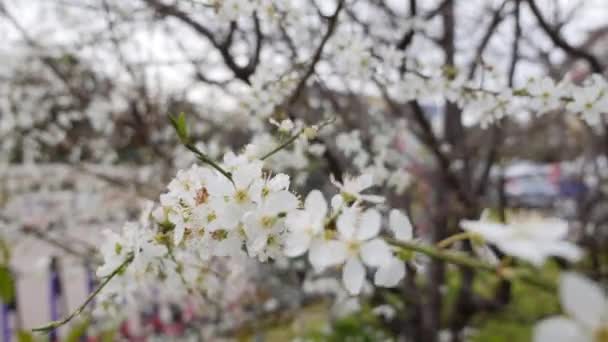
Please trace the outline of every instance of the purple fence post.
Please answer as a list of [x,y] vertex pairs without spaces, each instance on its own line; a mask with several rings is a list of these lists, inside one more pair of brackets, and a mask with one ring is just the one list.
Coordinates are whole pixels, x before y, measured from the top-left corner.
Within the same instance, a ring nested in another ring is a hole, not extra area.
[[[85,267],[86,275],[86,284],[87,294],[89,294],[94,291],[96,284],[97,281],[94,273],[92,269],[90,264],[87,262],[85,262],[84,267]],[[80,340],[83,342],[87,340],[88,337],[86,333],[84,334],[83,334]],[[93,299],[92,304],[95,303]]]
[[96,286],[97,280],[94,272],[88,262],[85,266],[87,277],[87,293],[89,293],[93,292]]
[[[61,281],[59,276],[58,263],[58,258],[52,257],[50,265],[50,308],[51,322],[59,319],[60,312],[59,311],[59,302],[62,295]],[[49,340],[52,342],[58,341],[57,329],[52,329],[49,334]]]
[[2,341],[10,342],[12,338],[12,331],[10,323],[10,306],[7,304],[2,303],[2,328],[3,334],[2,332],[3,339]]

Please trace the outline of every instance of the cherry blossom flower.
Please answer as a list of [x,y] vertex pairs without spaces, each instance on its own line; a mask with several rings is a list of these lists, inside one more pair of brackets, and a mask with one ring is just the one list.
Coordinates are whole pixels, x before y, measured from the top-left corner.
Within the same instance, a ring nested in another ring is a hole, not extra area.
[[156,261],[167,254],[167,247],[154,243],[154,233],[150,230],[144,229],[138,224],[134,222],[127,222],[123,228],[121,234],[118,234],[108,230],[104,232],[107,239],[100,248],[104,261],[103,265],[97,269],[97,276],[102,277],[108,276],[113,272],[130,257],[132,256],[131,269],[138,273],[146,272],[147,268]]
[[570,261],[578,261],[582,256],[582,252],[579,247],[572,243],[564,241],[568,231],[568,223],[560,219],[554,218],[543,219],[537,218],[534,218],[510,224],[503,224],[486,221],[473,221],[467,220],[461,221],[461,226],[464,230],[479,234],[488,242],[494,244],[505,253],[525,260],[537,266],[542,265],[547,258],[551,256],[557,256],[562,257]]
[[[401,279],[405,276],[406,271],[404,262],[395,256],[392,256],[389,262],[379,267],[374,276],[374,282],[377,286],[390,287],[396,286]],[[390,211],[389,218],[389,228],[394,234],[396,239],[402,241],[411,241],[413,238],[413,228],[408,217],[398,210],[394,209]]]
[[96,272],[98,277],[105,277],[109,275],[126,260],[130,251],[127,248],[123,247],[124,242],[123,241],[122,236],[110,230],[104,230],[105,240],[99,249],[104,261],[103,265],[98,268]]
[[567,109],[575,113],[581,113],[586,120],[592,124],[600,122],[599,118],[602,113],[606,112],[606,108],[608,108],[608,95],[606,95],[606,90],[598,87],[590,87],[578,88],[572,89],[572,93],[573,101],[567,104]]
[[289,119],[286,119],[279,122],[272,118],[269,119],[269,120],[271,124],[277,127],[279,131],[285,133],[289,133],[293,131],[295,127],[295,125],[293,121]]
[[259,192],[260,188],[253,185],[262,177],[262,164],[259,160],[240,164],[235,167],[232,173],[232,179],[234,183],[232,183],[224,177],[218,176],[209,179],[208,186],[209,195],[221,198],[228,199],[227,203],[220,215],[230,221],[225,223],[229,226],[225,228],[231,228],[236,225],[245,213],[255,207],[254,200],[261,198]]
[[285,223],[288,230],[288,234],[285,240],[285,254],[290,257],[296,257],[305,253],[315,241],[323,233],[325,221],[328,209],[326,201],[322,193],[318,190],[313,190],[308,195],[304,203],[304,209],[290,212],[287,217]]
[[534,342],[557,342],[561,341],[576,342],[602,342],[608,340],[608,299],[598,285],[576,273],[566,272],[561,275],[559,293],[562,307],[567,316],[554,316],[537,323],[534,329]]
[[378,286],[387,287],[394,287],[405,277],[406,271],[404,262],[395,256],[392,256],[387,264],[380,266],[376,272],[374,276],[374,284]]
[[349,205],[359,201],[364,201],[372,203],[382,203],[384,200],[383,196],[360,194],[365,190],[373,186],[374,184],[372,175],[368,174],[363,174],[357,177],[344,176],[344,179],[342,183],[338,182],[332,175],[330,179],[333,184],[340,189],[340,194],[333,197],[332,200],[332,207],[336,208],[342,206],[345,202]]
[[528,104],[536,110],[545,111],[557,108],[562,104],[561,97],[563,94],[562,88],[555,84],[555,81],[548,77],[544,77],[540,78],[535,78],[530,80],[527,85],[526,88],[528,92],[532,97]]
[[364,282],[365,276],[365,271],[364,264],[373,267],[380,267],[389,264],[392,254],[389,246],[384,240],[378,237],[381,225],[381,217],[378,211],[371,209],[362,212],[357,208],[349,208],[344,210],[337,221],[337,227],[339,234],[339,239],[345,248],[341,249],[345,252],[342,257],[345,262],[342,275],[343,283],[345,287],[353,296],[360,292]]
[[256,1],[246,0],[222,0],[220,1],[213,1],[214,6],[218,9],[218,15],[222,18],[228,21],[232,21],[237,19],[242,16],[246,16],[250,15],[256,8]]
[[261,252],[270,247],[276,249],[272,255],[279,254],[281,236],[284,230],[284,220],[280,217],[296,209],[298,205],[298,200],[296,196],[285,190],[272,193],[261,204],[258,209],[248,212],[243,219],[245,224],[244,228],[247,238],[247,244],[248,250],[251,256],[259,256],[262,260],[266,260],[266,254]]

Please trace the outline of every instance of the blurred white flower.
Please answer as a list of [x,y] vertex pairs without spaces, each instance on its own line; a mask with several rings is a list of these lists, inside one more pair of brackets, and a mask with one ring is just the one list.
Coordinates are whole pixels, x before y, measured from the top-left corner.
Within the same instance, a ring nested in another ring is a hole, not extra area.
[[536,324],[534,331],[534,342],[603,342],[608,340],[608,299],[597,284],[575,273],[565,271],[560,278],[560,286],[559,290],[561,305],[567,316],[557,316],[546,319]]
[[293,121],[289,119],[286,119],[279,122],[272,118],[270,118],[269,121],[272,125],[276,126],[280,132],[286,133],[290,133],[295,127],[295,125]]
[[565,241],[568,230],[568,223],[560,219],[554,218],[543,219],[539,218],[532,218],[527,220],[510,224],[503,224],[486,221],[475,221],[465,220],[461,221],[460,225],[464,230],[479,234],[488,242],[496,245],[500,250],[509,255],[515,256],[527,261],[537,266],[541,266],[548,257],[553,256],[557,256],[562,257],[570,261],[577,261],[582,257],[582,253],[581,249],[571,242]]
[[532,78],[528,83],[526,88],[531,97],[529,104],[534,109],[541,111],[546,111],[557,108],[562,104],[561,99],[563,93],[562,88],[555,84],[555,81],[548,77]]
[[408,217],[400,211],[395,209],[391,209],[389,216],[389,227],[395,236],[395,238],[401,241],[409,241],[413,239],[413,228],[410,221]]

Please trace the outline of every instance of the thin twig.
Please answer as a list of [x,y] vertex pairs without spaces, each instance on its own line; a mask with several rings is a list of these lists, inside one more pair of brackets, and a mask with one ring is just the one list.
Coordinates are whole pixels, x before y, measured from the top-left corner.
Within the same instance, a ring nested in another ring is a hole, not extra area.
[[113,271],[110,275],[106,277],[100,285],[92,292],[89,295],[83,303],[75,310],[70,314],[64,318],[60,320],[51,322],[46,325],[32,329],[32,331],[37,332],[46,332],[57,328],[66,324],[71,321],[74,317],[78,316],[86,307],[113,278],[120,273],[133,261],[134,255],[130,254],[124,262]]
[[498,275],[499,277],[512,278],[517,278],[529,284],[551,292],[555,291],[555,284],[543,278],[539,278],[537,274],[532,274],[515,270],[506,271],[505,267],[496,266],[468,256],[466,254],[442,250],[430,245],[424,245],[412,242],[398,240],[391,238],[387,238],[387,242],[392,245],[399,248],[424,254],[434,259],[442,260],[456,265],[463,266],[468,268],[480,270]]
[[313,73],[317,64],[321,58],[324,48],[329,39],[333,34],[337,25],[339,13],[340,13],[343,7],[345,0],[340,0],[337,5],[335,12],[329,17],[329,21],[328,25],[327,30],[315,52],[312,57],[307,69],[304,74],[299,81],[294,92],[292,94],[288,101],[287,100],[288,105],[293,105],[297,100],[306,83]]
[[597,58],[597,57],[586,51],[580,48],[575,47],[568,43],[560,34],[559,30],[554,30],[545,19],[534,0],[528,0],[529,7],[536,18],[543,31],[547,34],[554,44],[569,54],[583,59],[587,61],[594,72],[598,73],[602,73],[603,67]]
[[194,153],[200,161],[209,165],[218,171],[224,176],[227,178],[234,184],[232,177],[232,174],[224,169],[215,161],[203,153],[195,146],[191,143],[189,143],[184,145],[187,149]]

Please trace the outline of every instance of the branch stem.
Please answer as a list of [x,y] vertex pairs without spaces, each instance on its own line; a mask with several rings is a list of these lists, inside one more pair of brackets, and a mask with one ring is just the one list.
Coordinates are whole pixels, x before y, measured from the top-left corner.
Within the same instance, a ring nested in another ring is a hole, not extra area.
[[450,236],[438,242],[436,245],[439,249],[444,249],[452,245],[456,242],[464,240],[472,239],[473,238],[473,234],[469,232],[460,232],[460,233]]
[[64,325],[71,321],[75,317],[79,315],[86,307],[114,277],[120,273],[132,262],[134,257],[133,254],[130,254],[125,261],[116,268],[111,274],[107,276],[99,286],[92,292],[89,295],[83,303],[75,310],[70,314],[64,318],[60,320],[51,322],[43,326],[32,329],[32,331],[37,332],[46,332],[55,329]]
[[260,159],[263,160],[267,159],[283,149],[287,147],[295,141],[304,131],[304,129],[299,130],[299,131],[284,142],[279,145],[272,150],[261,157]]
[[209,165],[215,169],[228,179],[233,183],[232,174],[224,169],[215,161],[200,151],[196,146],[191,143],[186,143],[185,147],[196,155],[199,160],[204,163]]
[[542,278],[536,274],[532,274],[509,268],[502,266],[496,266],[474,258],[462,253],[442,250],[436,247],[407,241],[402,241],[391,238],[386,238],[387,242],[392,245],[399,248],[420,253],[428,256],[434,259],[442,260],[453,264],[487,272],[497,275],[498,277],[510,279],[517,278],[529,284],[547,291],[553,292],[556,288],[554,283],[548,279]]

